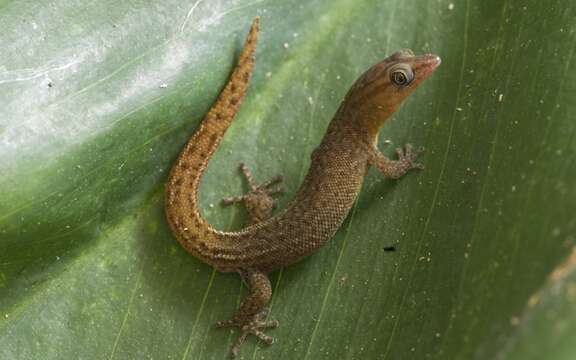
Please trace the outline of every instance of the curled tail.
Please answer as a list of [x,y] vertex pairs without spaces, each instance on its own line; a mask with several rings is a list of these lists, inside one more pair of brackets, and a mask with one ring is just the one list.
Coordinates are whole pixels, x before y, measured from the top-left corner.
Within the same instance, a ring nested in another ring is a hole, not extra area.
[[165,202],[165,211],[168,222],[174,234],[183,247],[194,255],[210,263],[213,252],[212,248],[219,243],[222,233],[212,228],[200,214],[197,196],[201,178],[207,166],[209,160],[217,148],[226,131],[232,122],[235,115],[246,92],[254,64],[254,55],[259,27],[259,18],[255,17],[236,66],[226,85],[194,134],[185,145],[171,170],[166,187]]

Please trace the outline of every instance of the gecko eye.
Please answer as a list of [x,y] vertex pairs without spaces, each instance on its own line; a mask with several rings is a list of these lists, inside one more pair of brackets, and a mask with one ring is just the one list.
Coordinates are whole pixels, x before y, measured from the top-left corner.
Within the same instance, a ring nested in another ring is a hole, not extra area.
[[409,66],[405,65],[400,65],[393,68],[390,72],[390,79],[392,82],[394,84],[401,87],[406,86],[411,83],[414,77],[412,70]]

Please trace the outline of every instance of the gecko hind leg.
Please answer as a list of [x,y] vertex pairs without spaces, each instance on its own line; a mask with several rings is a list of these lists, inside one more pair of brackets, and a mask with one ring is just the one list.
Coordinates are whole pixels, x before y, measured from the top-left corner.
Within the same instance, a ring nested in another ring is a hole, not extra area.
[[283,180],[283,176],[279,175],[275,176],[269,180],[261,184],[256,183],[249,168],[243,163],[241,163],[240,168],[249,186],[249,190],[246,194],[238,196],[224,198],[222,201],[222,205],[229,205],[235,203],[239,203],[243,202],[248,212],[249,220],[249,224],[260,222],[268,218],[272,215],[272,211],[276,208],[277,202],[271,195],[284,193],[284,189],[279,186],[274,186]]
[[269,310],[265,307],[270,299],[272,292],[271,284],[266,274],[255,270],[241,270],[239,272],[242,278],[247,285],[249,290],[249,294],[243,301],[239,309],[231,320],[220,321],[215,325],[218,327],[236,327],[240,329],[241,333],[236,340],[230,349],[231,356],[234,357],[238,354],[240,348],[246,339],[248,335],[253,334],[268,344],[272,344],[275,340],[261,331],[268,328],[274,328],[278,326],[278,321],[265,319],[268,314]]

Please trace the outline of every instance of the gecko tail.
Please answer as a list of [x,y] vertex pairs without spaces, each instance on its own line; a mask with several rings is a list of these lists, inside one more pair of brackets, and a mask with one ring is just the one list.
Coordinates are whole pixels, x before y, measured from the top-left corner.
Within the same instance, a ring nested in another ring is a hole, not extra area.
[[[209,140],[215,136],[220,140],[232,122],[246,93],[253,70],[255,60],[254,55],[257,42],[259,27],[259,17],[256,17],[253,21],[249,32],[235,68],[229,78],[228,82],[207,114],[196,132],[189,141],[186,147],[194,141],[200,141],[204,148],[210,148],[211,152],[204,155],[212,155],[218,144],[212,146],[203,142]],[[203,156],[209,159],[210,156]]]
[[166,187],[165,200],[165,209],[167,220],[174,234],[183,247],[194,255],[202,258],[202,251],[201,246],[216,240],[218,233],[200,214],[197,195],[201,178],[207,166],[209,160],[217,148],[226,131],[231,124],[245,95],[253,70],[255,60],[254,56],[259,28],[259,17],[256,17],[253,21],[238,60],[237,64],[224,88],[196,131],[185,145],[171,170]]

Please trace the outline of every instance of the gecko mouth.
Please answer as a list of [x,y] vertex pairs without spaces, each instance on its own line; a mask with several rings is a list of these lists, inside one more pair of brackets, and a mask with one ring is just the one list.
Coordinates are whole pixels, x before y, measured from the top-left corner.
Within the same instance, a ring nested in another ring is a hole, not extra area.
[[413,69],[416,74],[418,74],[418,82],[420,82],[428,77],[441,63],[441,58],[434,54],[424,54],[426,55],[415,56],[413,59]]

